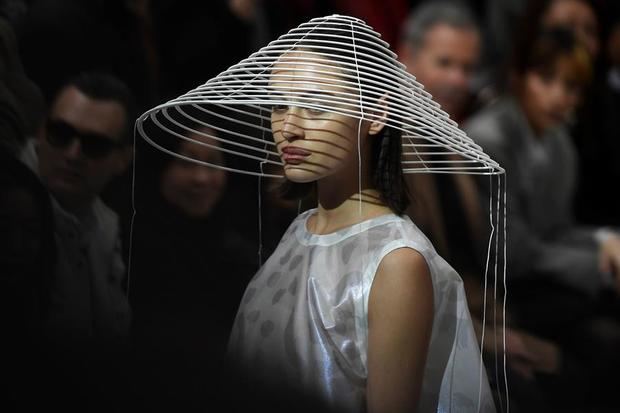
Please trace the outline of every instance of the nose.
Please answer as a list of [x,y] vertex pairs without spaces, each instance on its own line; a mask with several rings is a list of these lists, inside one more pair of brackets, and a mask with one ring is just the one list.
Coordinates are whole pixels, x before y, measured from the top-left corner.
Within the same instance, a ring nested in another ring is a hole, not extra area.
[[549,103],[550,108],[556,111],[561,112],[566,112],[570,111],[572,105],[571,98],[570,94],[564,85],[559,82],[555,82],[549,93],[548,97]]
[[201,165],[196,165],[192,175],[194,184],[199,185],[208,185],[211,183],[213,172],[210,167],[205,166]]
[[299,113],[299,108],[293,107],[289,107],[284,117],[282,128],[282,134],[285,139],[290,142],[299,139],[303,139],[305,136],[305,132],[301,124],[303,120]]
[[459,91],[463,90],[467,88],[469,79],[468,72],[466,68],[461,66],[455,65],[452,69],[449,74],[449,80],[452,87],[458,88]]
[[73,141],[66,147],[64,151],[63,151],[66,158],[69,159],[78,159],[82,157],[82,154],[81,143],[79,139],[73,139]]

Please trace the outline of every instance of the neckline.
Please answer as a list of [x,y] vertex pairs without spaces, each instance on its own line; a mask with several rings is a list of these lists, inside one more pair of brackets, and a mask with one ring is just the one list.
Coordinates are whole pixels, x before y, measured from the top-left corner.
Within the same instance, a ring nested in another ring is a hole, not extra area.
[[308,219],[317,211],[317,207],[307,211],[300,216],[296,231],[297,238],[303,245],[332,245],[342,241],[347,238],[358,234],[371,228],[391,222],[401,221],[403,218],[393,213],[386,214],[371,218],[351,225],[330,233],[324,234],[316,234],[309,231],[307,227]]

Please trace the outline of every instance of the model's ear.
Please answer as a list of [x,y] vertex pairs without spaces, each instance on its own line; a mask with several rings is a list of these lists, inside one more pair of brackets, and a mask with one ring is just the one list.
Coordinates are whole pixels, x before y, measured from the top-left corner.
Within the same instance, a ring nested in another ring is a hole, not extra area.
[[387,95],[383,95],[382,97],[377,100],[377,103],[370,114],[369,119],[370,117],[369,135],[377,135],[385,126],[388,116],[388,112]]

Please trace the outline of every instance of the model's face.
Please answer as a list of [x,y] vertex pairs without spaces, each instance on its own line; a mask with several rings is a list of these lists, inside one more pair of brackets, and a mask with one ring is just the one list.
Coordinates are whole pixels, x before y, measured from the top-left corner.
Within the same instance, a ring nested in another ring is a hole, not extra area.
[[[162,195],[169,203],[176,207],[184,214],[192,218],[203,218],[209,215],[221,197],[226,184],[227,173],[223,170],[176,158],[167,165],[162,177],[161,188]],[[216,165],[223,165],[223,156],[220,150],[210,147],[184,141],[179,149],[179,153],[190,158]],[[196,141],[220,147],[216,140],[193,133],[190,138]]]
[[591,6],[582,0],[554,0],[543,17],[543,24],[548,27],[555,27],[559,26],[568,28],[575,31],[577,36],[584,46],[593,57],[597,56],[599,51],[598,26],[597,18]]
[[567,120],[568,116],[574,111],[579,101],[581,89],[574,79],[571,63],[567,58],[561,58],[550,73],[543,73],[532,71],[526,72],[523,81],[521,100],[523,107],[533,129],[538,133],[542,133],[547,129],[558,125]]
[[[358,168],[357,158],[358,150],[358,128],[360,124],[359,119],[339,114],[295,106],[294,98],[289,95],[295,93],[303,93],[310,97],[315,97],[318,103],[323,96],[335,95],[345,90],[339,85],[342,80],[335,71],[333,74],[318,73],[314,71],[326,69],[307,62],[286,61],[277,63],[274,67],[270,84],[278,94],[285,95],[284,99],[291,102],[287,105],[276,104],[272,109],[271,122],[274,140],[278,151],[284,164],[284,173],[289,180],[300,183],[316,181],[346,168]],[[368,127],[365,121],[361,124],[360,136],[363,142],[368,134]],[[299,76],[304,77],[304,83],[300,85]],[[296,56],[294,51],[287,56],[292,57]]]
[[127,164],[127,157],[120,144],[125,124],[125,112],[123,106],[116,102],[91,99],[74,87],[67,87],[59,94],[51,109],[48,122],[42,135],[38,149],[40,175],[52,193],[60,202],[69,206],[79,206],[90,201],[100,193],[113,176],[121,173]]
[[411,50],[407,53],[403,53],[403,60],[408,69],[451,117],[457,119],[461,116],[469,94],[469,88],[475,67],[478,62],[480,51],[480,41],[478,33],[474,30],[457,28],[444,24],[437,24],[426,33],[424,43],[418,50]]

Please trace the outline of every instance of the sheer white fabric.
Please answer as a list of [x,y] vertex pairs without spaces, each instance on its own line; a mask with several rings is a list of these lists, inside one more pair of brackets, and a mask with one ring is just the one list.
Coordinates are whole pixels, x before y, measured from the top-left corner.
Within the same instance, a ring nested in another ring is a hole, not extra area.
[[352,412],[365,412],[365,393],[367,373],[368,299],[375,273],[383,257],[397,248],[413,248],[423,255],[430,269],[434,291],[434,320],[420,404],[419,412],[496,412],[484,368],[480,379],[480,352],[468,309],[461,278],[436,252],[426,237],[409,219],[390,214],[378,217],[327,235],[316,235],[307,231],[306,220],[315,210],[302,213],[291,225],[274,253],[248,285],[235,321],[229,345],[229,355],[258,379],[286,383],[298,383],[301,389],[318,397],[334,408]]

